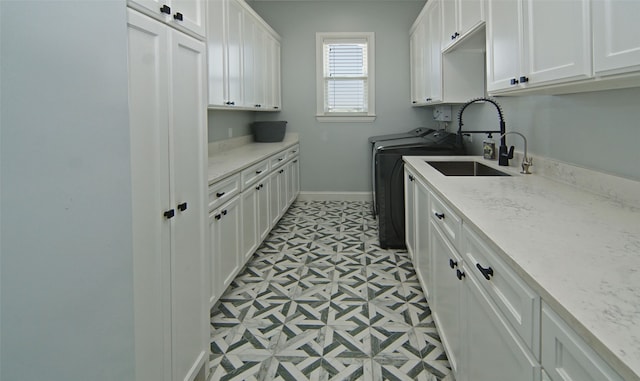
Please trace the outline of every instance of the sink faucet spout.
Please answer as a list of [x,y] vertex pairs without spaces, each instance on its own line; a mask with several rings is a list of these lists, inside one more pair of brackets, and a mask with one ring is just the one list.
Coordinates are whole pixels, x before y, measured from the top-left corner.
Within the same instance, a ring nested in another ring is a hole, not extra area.
[[[458,114],[458,138],[461,145],[462,141],[462,135],[472,133],[485,133],[490,135],[492,133],[500,133],[499,162],[500,166],[509,166],[509,159],[513,158],[513,146],[509,151],[507,147],[505,135],[506,135],[506,124],[501,106],[494,100],[490,98],[480,97],[481,98],[476,98],[469,101],[462,106]],[[479,131],[475,130],[471,131],[463,131],[462,128],[463,124],[462,117],[464,110],[470,105],[479,102],[490,102],[497,110],[499,118],[499,130],[493,131]]]
[[[532,173],[528,170],[532,165],[532,158],[528,157],[527,152],[527,139],[522,133],[514,131],[509,131],[511,132],[506,132],[500,136],[503,137],[508,134],[514,134],[518,135],[522,137],[524,141],[524,154],[523,159],[521,165],[522,169],[521,173],[526,174],[530,174]],[[512,145],[510,152],[514,151],[513,150],[513,147]]]

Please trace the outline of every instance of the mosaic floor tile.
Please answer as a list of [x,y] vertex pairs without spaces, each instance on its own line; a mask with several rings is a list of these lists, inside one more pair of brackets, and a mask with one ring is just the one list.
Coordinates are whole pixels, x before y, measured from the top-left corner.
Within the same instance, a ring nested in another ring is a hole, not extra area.
[[343,380],[401,380],[454,381],[428,305],[407,252],[379,248],[377,232],[377,222],[371,213],[371,203],[332,201],[294,202],[211,311],[211,331],[210,380],[315,380],[320,381]]

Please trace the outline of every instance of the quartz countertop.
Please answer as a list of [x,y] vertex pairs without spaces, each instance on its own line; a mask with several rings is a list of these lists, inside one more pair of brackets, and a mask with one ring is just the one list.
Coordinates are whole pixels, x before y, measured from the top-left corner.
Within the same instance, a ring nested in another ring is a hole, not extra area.
[[[470,156],[460,157],[413,157],[403,158],[426,182],[435,193],[444,198],[463,219],[465,223],[471,225],[522,278],[594,349],[616,369],[626,381],[640,381],[640,208],[636,205],[574,187],[536,174],[523,176],[515,167],[498,167],[495,162],[476,157],[471,158],[512,174],[508,177],[467,177],[445,176],[425,162],[425,160],[469,160]],[[640,183],[631,182],[640,193]]]
[[221,180],[277,153],[299,143],[297,134],[288,133],[282,142],[266,143],[259,143],[253,142],[229,149],[224,149],[217,152],[210,152],[208,160],[208,184],[210,185]]

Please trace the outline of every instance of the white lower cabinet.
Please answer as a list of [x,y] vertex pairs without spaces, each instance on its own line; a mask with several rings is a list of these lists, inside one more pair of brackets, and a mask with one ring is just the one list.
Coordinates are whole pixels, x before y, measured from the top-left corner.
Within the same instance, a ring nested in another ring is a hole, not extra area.
[[211,278],[210,307],[214,304],[229,285],[237,274],[241,267],[242,260],[241,247],[242,232],[240,223],[241,219],[240,196],[236,196],[228,202],[209,214],[210,242],[211,253],[210,262],[211,267],[210,270]]
[[570,328],[568,324],[547,305],[543,303],[542,310],[542,365],[549,380],[556,381],[623,381],[623,379]]
[[210,252],[209,258],[211,278],[210,282],[209,305],[213,306],[260,245],[297,196],[300,189],[299,178],[298,145],[276,154],[209,186],[209,218]]
[[467,268],[465,263],[462,270],[465,274],[463,297],[462,303],[465,323],[464,328],[463,346],[465,349],[463,367],[459,381],[493,381],[498,380],[521,381],[540,381],[540,365],[484,291],[475,276],[471,275],[472,269]]

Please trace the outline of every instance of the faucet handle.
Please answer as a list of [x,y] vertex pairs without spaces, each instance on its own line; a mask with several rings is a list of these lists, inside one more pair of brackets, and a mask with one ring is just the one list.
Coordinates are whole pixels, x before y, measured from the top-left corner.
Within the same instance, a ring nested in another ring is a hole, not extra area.
[[514,146],[510,146],[508,152],[502,152],[502,155],[508,159],[513,159],[514,155]]

